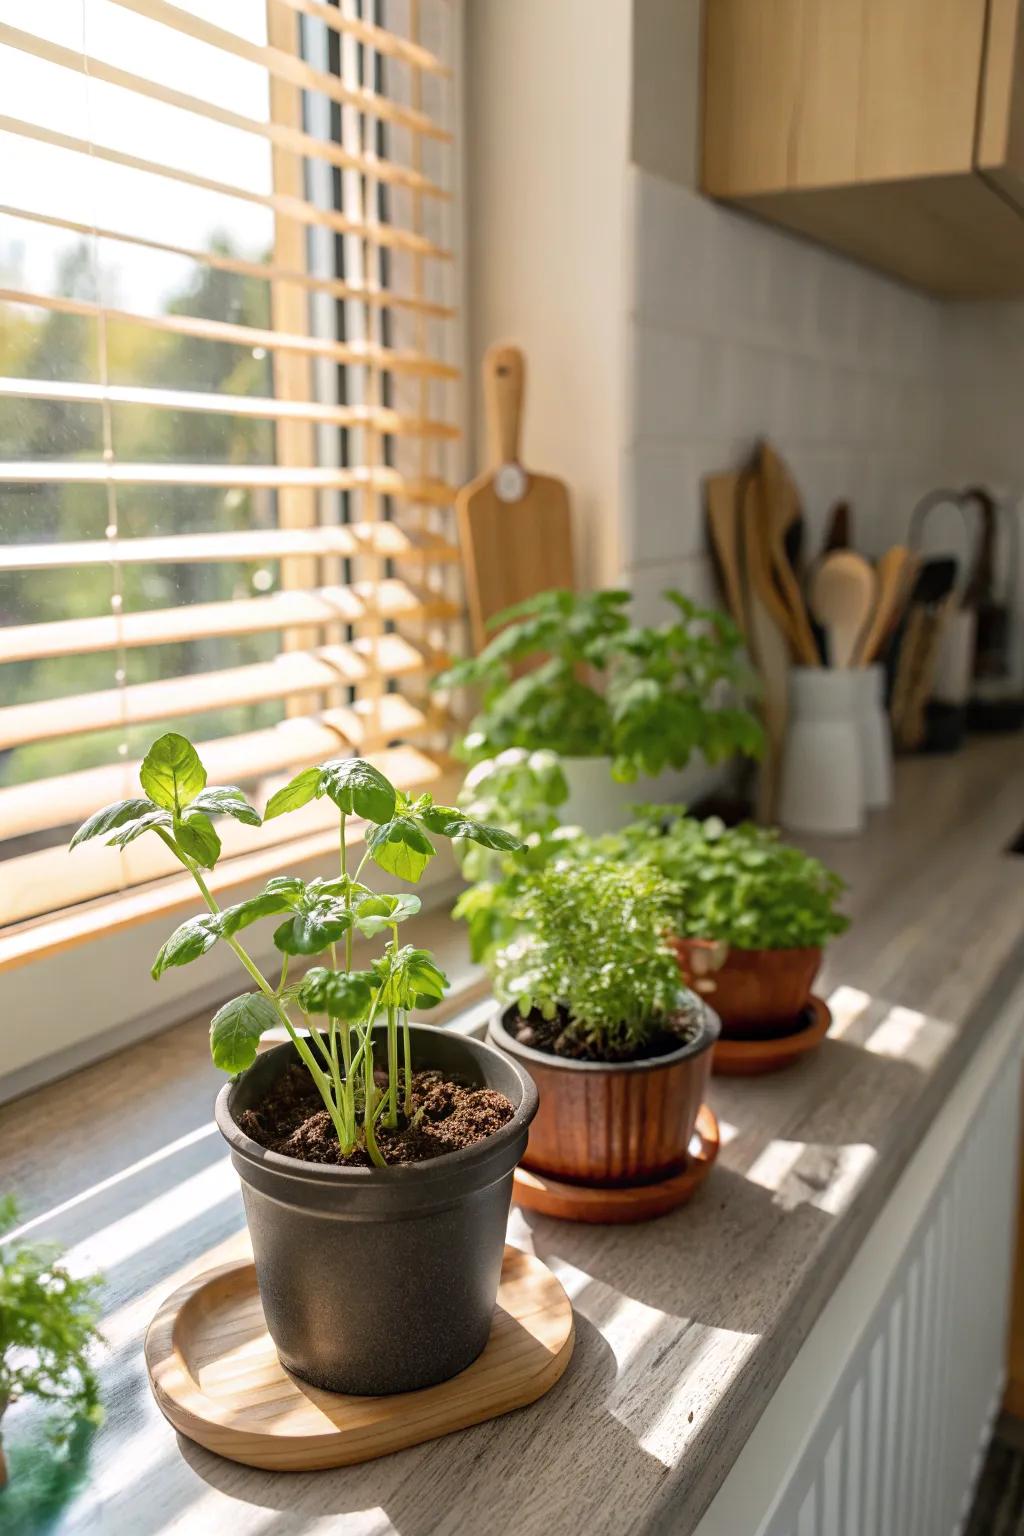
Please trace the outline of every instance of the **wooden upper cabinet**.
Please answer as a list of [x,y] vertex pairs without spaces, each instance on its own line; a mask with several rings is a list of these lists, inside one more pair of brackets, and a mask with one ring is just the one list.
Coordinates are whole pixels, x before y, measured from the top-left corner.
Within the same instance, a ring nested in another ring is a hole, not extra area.
[[987,296],[1024,294],[1024,0],[704,0],[703,190],[729,201],[937,293]]

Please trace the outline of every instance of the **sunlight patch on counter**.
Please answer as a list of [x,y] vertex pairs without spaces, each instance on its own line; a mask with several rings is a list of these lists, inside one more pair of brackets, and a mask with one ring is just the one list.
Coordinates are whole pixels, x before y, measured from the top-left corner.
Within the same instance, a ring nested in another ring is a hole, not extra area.
[[831,1039],[841,1039],[847,1032],[864,1014],[872,1002],[870,995],[860,989],[844,984],[835,988],[827,1000],[832,1019],[828,1034]]
[[949,1047],[957,1033],[951,1025],[912,1009],[900,1006],[893,1006],[865,1042],[864,1048],[873,1054],[907,1061],[923,1070],[931,1070]]
[[837,1216],[848,1206],[876,1157],[878,1151],[868,1144],[850,1143],[831,1145],[785,1140],[772,1140],[758,1156],[745,1175],[748,1180],[773,1193],[775,1204],[788,1211],[807,1204],[831,1216]]

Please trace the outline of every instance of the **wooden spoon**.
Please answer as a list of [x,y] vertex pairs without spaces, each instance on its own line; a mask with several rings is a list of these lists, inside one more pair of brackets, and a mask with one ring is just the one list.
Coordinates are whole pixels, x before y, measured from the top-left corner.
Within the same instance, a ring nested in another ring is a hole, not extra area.
[[782,461],[766,441],[761,445],[760,458],[764,530],[771,565],[785,605],[787,633],[797,661],[805,665],[817,666],[821,664],[821,657],[810,625],[802,592],[787,550],[787,533],[801,515],[797,491]]
[[886,551],[880,558],[877,565],[877,590],[874,608],[855,648],[854,665],[869,666],[875,661],[885,641],[897,622],[909,591],[907,579],[907,567],[913,560],[911,553],[905,546],[897,545]]
[[847,668],[854,664],[854,655],[858,639],[875,606],[876,576],[873,568],[865,558],[850,550],[835,550],[820,561],[811,578],[809,595],[812,612],[827,634],[830,665]]
[[781,602],[773,586],[763,531],[763,509],[760,504],[761,482],[759,477],[748,474],[735,477],[739,509],[740,551],[749,617],[749,646],[762,682],[761,712],[766,742],[759,778],[757,802],[757,819],[766,825],[774,821],[782,754],[788,721],[789,705],[788,699],[790,652]]

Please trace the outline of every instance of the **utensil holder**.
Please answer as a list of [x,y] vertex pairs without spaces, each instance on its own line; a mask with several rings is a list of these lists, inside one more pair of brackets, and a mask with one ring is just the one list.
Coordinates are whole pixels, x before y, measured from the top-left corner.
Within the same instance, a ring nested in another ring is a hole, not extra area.
[[855,671],[858,694],[858,730],[861,754],[864,804],[868,810],[888,807],[892,798],[892,745],[890,724],[884,707],[885,685],[885,668],[878,664]]
[[779,817],[784,826],[798,832],[851,835],[863,830],[865,809],[862,758],[859,736],[859,698],[861,683],[856,669],[793,667],[790,672],[790,723],[783,752]]

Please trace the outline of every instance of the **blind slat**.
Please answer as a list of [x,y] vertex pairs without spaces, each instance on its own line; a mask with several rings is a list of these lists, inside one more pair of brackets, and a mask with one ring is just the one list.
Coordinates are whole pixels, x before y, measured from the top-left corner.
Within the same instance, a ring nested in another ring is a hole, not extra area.
[[[72,232],[85,237],[111,241],[188,259],[202,266],[264,281],[292,285],[364,303],[372,308],[389,309],[406,309],[438,319],[453,319],[456,313],[453,309],[387,288],[375,289],[296,271],[273,264],[261,263],[123,233],[0,203],[0,214]],[[24,301],[39,304],[41,299],[33,294]]]
[[410,230],[394,224],[362,223],[337,212],[319,207],[300,198],[274,193],[262,194],[189,171],[151,160],[50,129],[23,119],[0,114],[0,131],[126,168],[274,211],[278,215],[310,226],[330,229],[337,233],[357,236],[363,240],[389,248],[401,249],[438,260],[451,261],[452,253]]
[[[342,730],[334,711],[328,710],[313,716],[295,716],[269,728],[201,742],[199,749],[212,784],[251,783],[348,752],[352,744]],[[48,830],[58,825],[77,825],[99,807],[137,793],[140,760],[112,763],[0,789],[0,829],[5,837],[19,837]],[[381,702],[381,727],[391,735],[400,734],[395,728],[404,721],[403,735],[415,724],[410,707],[400,694],[387,694]],[[418,730],[426,723],[421,715]]]
[[0,707],[0,751],[83,733],[149,723],[243,705],[278,700],[294,694],[323,692],[364,682],[369,676],[400,677],[442,666],[443,658],[430,658],[398,634],[386,634],[373,639],[320,647],[314,652],[287,651],[269,662],[124,686],[108,690]]
[[290,590],[263,597],[48,622],[0,627],[0,664],[225,637],[338,624],[357,624],[375,613],[388,620],[427,618],[437,621],[456,619],[461,612],[456,605],[432,593],[419,593],[400,580],[389,579],[379,583],[367,582],[308,591]]
[[394,560],[421,559],[434,563],[459,561],[459,549],[439,536],[402,528],[391,521],[288,530],[254,529],[224,533],[189,534],[32,545],[13,544],[0,547],[0,571],[53,569],[114,564],[174,564],[244,562],[305,557],[357,558],[363,556]]
[[19,303],[52,311],[139,325],[143,327],[214,341],[227,342],[250,348],[259,347],[307,353],[357,365],[374,366],[384,371],[413,374],[449,380],[459,377],[457,369],[414,351],[400,351],[361,342],[341,343],[318,337],[290,334],[201,317],[172,314],[146,315],[117,309],[91,301],[63,296],[36,294],[17,288],[0,288],[0,302]]
[[346,469],[239,463],[221,464],[211,463],[193,464],[173,462],[65,461],[43,459],[23,461],[0,460],[0,483],[93,484],[172,486],[235,487],[275,489],[289,486],[328,490],[371,489],[388,496],[439,506],[451,506],[456,489],[441,482],[411,481],[385,466]]
[[319,92],[343,106],[349,106],[378,119],[447,143],[452,142],[452,135],[424,114],[402,106],[366,87],[347,87],[337,76],[325,74],[284,50],[251,42],[165,0],[111,0],[115,4],[187,36],[260,66],[270,74],[306,90]]
[[372,175],[382,183],[397,185],[447,201],[452,195],[414,169],[371,155],[357,156],[329,140],[319,139],[287,125],[253,119],[213,101],[182,92],[62,46],[4,23],[0,23],[0,42],[63,68],[72,70],[263,139],[302,157],[323,160],[338,167]]
[[407,415],[382,407],[331,405],[313,401],[299,401],[188,390],[94,384],[59,380],[0,377],[0,397],[13,397],[31,400],[140,406],[148,409],[226,414],[265,419],[295,419],[342,426],[367,427],[384,434],[456,440],[461,434],[456,424]]
[[399,59],[413,67],[445,77],[451,77],[452,70],[427,49],[382,27],[351,17],[335,5],[327,4],[322,0],[278,0],[290,9],[320,21],[331,30],[352,35],[376,52]]

